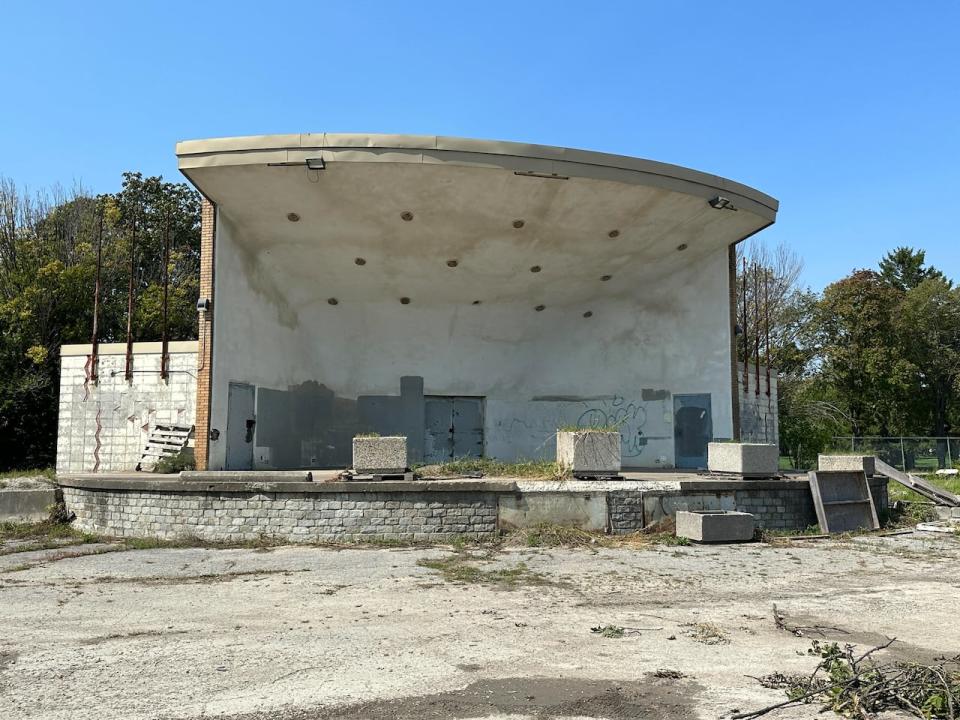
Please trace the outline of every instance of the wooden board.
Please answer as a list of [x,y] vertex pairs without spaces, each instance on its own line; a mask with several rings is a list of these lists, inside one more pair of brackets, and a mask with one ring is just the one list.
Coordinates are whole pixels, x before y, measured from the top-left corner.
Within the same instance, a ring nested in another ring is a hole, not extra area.
[[832,534],[862,529],[873,530],[879,529],[879,522],[876,510],[864,471],[811,471],[808,476],[818,521],[822,532]]
[[960,507],[960,498],[946,490],[936,486],[914,475],[900,471],[877,458],[875,462],[876,472],[897,482],[940,505],[946,505],[954,507]]

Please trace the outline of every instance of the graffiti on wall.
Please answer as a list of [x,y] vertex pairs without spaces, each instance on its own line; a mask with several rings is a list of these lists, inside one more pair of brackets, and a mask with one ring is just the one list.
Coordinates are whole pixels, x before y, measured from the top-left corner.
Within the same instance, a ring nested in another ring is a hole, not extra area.
[[532,402],[508,403],[501,418],[493,421],[488,440],[488,448],[505,456],[528,457],[550,457],[554,451],[556,432],[560,427],[616,427],[620,430],[622,454],[628,465],[661,465],[660,455],[664,449],[659,442],[651,449],[652,441],[672,441],[672,426],[667,420],[669,396],[652,401],[618,395],[588,398],[562,397],[534,397]]

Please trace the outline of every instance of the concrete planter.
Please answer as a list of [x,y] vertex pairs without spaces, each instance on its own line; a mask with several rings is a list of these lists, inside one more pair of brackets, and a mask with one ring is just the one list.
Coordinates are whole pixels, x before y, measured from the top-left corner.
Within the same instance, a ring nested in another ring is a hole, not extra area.
[[396,436],[380,437],[354,437],[352,445],[353,453],[353,470],[359,475],[380,474],[397,474],[405,472],[407,468],[407,438],[403,436]]
[[820,454],[818,457],[818,469],[822,471],[863,471],[867,477],[876,475],[875,456],[871,455],[842,455]]
[[776,445],[752,443],[721,443],[711,442],[708,446],[708,468],[710,472],[714,472],[767,477],[771,477],[777,475],[779,471],[779,449]]
[[571,471],[574,476],[611,476],[618,475],[621,469],[621,437],[619,432],[613,431],[583,430],[579,431],[557,431],[557,464]]
[[752,540],[754,535],[754,516],[749,513],[730,511],[678,511],[676,515],[676,537],[684,537],[696,542],[743,542]]

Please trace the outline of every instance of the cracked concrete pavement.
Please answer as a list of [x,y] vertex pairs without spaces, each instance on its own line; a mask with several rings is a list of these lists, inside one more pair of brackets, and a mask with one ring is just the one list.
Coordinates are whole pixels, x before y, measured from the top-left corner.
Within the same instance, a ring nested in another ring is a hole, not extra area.
[[[492,571],[525,568],[513,586],[488,582],[457,584],[418,562],[450,557],[453,548],[384,548],[162,549],[83,554],[86,546],[31,552],[29,564],[7,555],[0,566],[0,717],[16,720],[195,718],[259,719],[476,717],[717,718],[782,700],[782,692],[762,688],[751,676],[812,669],[816,660],[804,654],[813,636],[868,645],[891,635],[900,639],[889,651],[920,660],[960,649],[960,538],[907,535],[764,545],[575,549],[510,548],[460,551],[463,561],[482,570],[481,578],[499,577]],[[772,603],[793,623],[811,627],[801,638],[774,627]],[[623,638],[604,638],[590,628],[610,624],[628,628]],[[772,718],[816,717],[815,706],[787,709]],[[703,643],[696,624],[717,630],[714,644]],[[659,669],[678,670],[684,677],[657,677]]]

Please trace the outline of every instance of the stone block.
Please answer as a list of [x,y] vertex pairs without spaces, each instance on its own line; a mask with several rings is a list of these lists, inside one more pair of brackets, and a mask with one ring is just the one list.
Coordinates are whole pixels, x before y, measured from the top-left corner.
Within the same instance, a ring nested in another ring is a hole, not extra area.
[[621,468],[621,435],[615,431],[579,430],[577,431],[558,431],[556,441],[556,457],[558,465],[571,471],[574,476],[606,476],[619,475]]
[[749,513],[733,511],[678,511],[676,515],[676,537],[684,537],[697,542],[742,542],[752,540],[754,535],[754,516]]
[[730,443],[710,442],[708,446],[708,471],[744,475],[771,477],[779,474],[779,449],[776,445],[755,443]]
[[353,437],[353,470],[359,474],[396,474],[405,472],[407,467],[407,438],[403,436],[393,436],[383,437],[374,436],[370,437]]
[[875,464],[876,458],[872,455],[820,454],[818,457],[818,469],[822,471],[853,471],[851,472],[863,471],[868,478],[877,474]]

